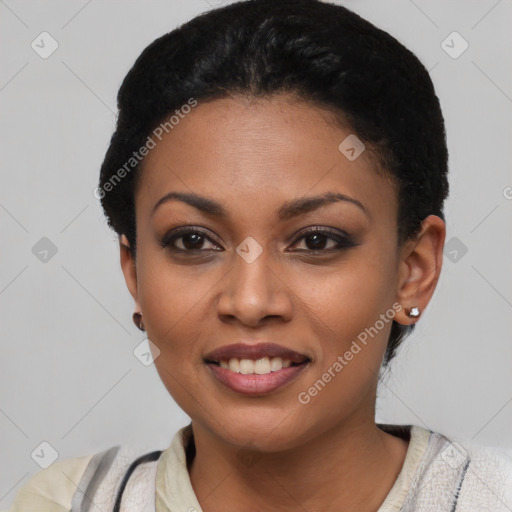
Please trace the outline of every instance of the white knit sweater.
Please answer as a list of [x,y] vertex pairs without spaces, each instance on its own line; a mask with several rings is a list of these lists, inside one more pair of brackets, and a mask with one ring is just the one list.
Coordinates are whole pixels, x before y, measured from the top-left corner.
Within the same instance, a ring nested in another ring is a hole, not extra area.
[[[402,469],[395,483],[377,512],[512,512],[512,451],[488,447],[461,440],[457,441],[418,426],[403,426],[381,425],[386,430],[410,438],[409,446]],[[116,446],[108,450],[91,456],[64,459],[37,473],[18,491],[9,512],[112,512],[123,478],[129,467],[142,453],[132,447]],[[120,512],[201,512],[201,508],[192,487],[187,469],[185,448],[190,439],[191,429],[188,425],[177,432],[171,444],[156,460],[139,464],[131,474],[122,495]]]

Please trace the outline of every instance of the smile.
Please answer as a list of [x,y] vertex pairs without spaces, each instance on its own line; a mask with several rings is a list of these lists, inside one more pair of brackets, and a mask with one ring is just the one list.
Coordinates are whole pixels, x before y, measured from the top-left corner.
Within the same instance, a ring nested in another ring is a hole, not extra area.
[[[264,357],[256,360],[246,359],[231,358],[228,360],[221,360],[219,366],[222,368],[228,369],[232,372],[247,375],[255,374],[260,375],[264,375],[279,371],[292,365],[291,359],[283,359],[280,357]],[[293,363],[295,366],[301,363]]]
[[306,368],[311,361],[310,357],[278,345],[270,343],[266,343],[254,345],[239,343],[222,347],[208,354],[204,359],[205,364],[209,367],[211,374],[215,379],[235,392],[252,395],[270,393],[279,389],[293,380]]

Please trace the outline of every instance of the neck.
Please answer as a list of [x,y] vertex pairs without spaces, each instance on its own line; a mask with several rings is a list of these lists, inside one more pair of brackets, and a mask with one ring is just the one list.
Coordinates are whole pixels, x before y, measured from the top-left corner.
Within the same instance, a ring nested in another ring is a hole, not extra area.
[[334,428],[294,449],[271,453],[242,450],[227,443],[199,425],[193,423],[196,454],[189,471],[192,485],[204,512],[225,511],[227,502],[230,510],[251,510],[274,509],[296,511],[298,507],[307,510],[340,510],[344,512],[376,512],[393,486],[403,464],[408,446],[407,441],[386,433],[377,427],[374,421],[368,421],[350,427]]

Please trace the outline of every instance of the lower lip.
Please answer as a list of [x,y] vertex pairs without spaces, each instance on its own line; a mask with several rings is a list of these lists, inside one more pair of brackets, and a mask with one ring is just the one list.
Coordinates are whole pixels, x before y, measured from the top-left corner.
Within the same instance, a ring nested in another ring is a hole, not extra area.
[[233,372],[212,363],[207,364],[214,377],[233,391],[248,395],[258,395],[270,393],[284,386],[293,380],[307,367],[307,362],[297,366],[290,366],[277,371],[262,375],[253,374],[247,375]]

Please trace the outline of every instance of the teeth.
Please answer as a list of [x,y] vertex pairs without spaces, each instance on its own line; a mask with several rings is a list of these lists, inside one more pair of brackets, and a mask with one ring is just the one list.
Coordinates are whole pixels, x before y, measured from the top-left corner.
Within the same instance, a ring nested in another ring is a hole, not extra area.
[[270,362],[270,370],[273,371],[277,371],[283,368],[283,360],[279,357],[274,357]]
[[241,359],[240,361],[239,372],[242,374],[253,374],[254,372],[254,362],[253,360],[245,359]]
[[233,372],[247,375],[252,374],[263,375],[278,371],[291,365],[291,360],[284,360],[280,357],[274,357],[272,358],[264,357],[257,360],[232,358],[228,360],[220,360],[220,366]]
[[241,373],[239,372],[240,368],[240,362],[239,360],[235,358],[231,358],[229,361],[228,365],[230,370],[236,373]]
[[254,364],[254,373],[261,375],[267,374],[271,372],[271,370],[270,361],[268,357],[263,357],[263,358],[256,360]]

